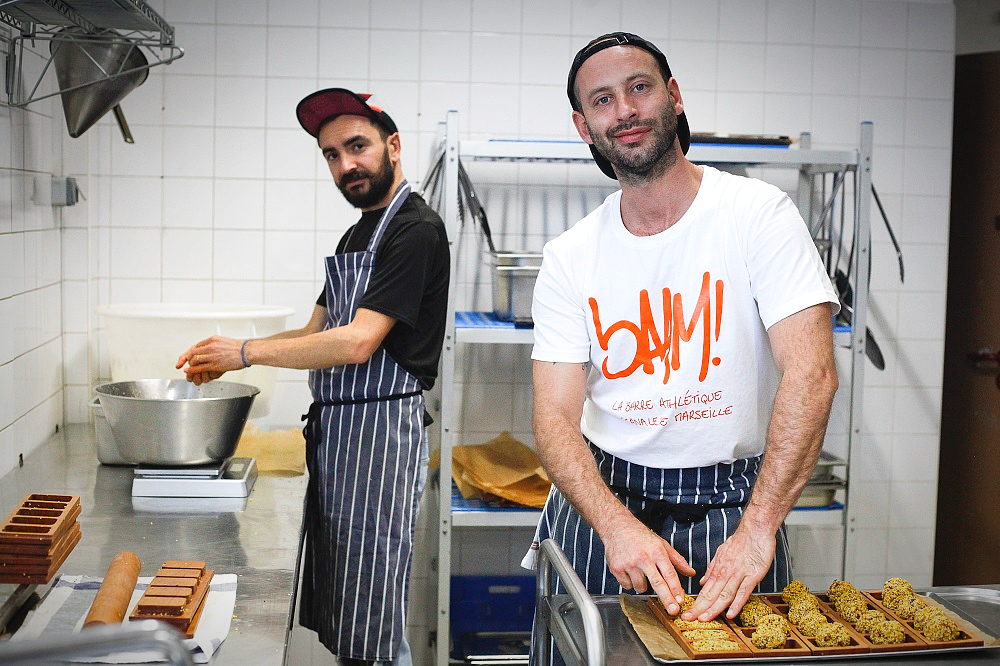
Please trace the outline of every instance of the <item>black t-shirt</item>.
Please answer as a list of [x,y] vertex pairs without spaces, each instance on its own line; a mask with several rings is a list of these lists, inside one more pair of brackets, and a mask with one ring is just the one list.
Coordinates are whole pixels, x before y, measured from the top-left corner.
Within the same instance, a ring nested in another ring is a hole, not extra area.
[[[436,378],[446,323],[450,264],[450,256],[446,230],[440,216],[415,193],[411,193],[390,222],[376,251],[374,268],[369,285],[358,306],[392,317],[397,320],[383,342],[383,346],[391,357],[418,380],[425,390],[432,387]],[[365,251],[385,209],[363,212],[361,219],[344,234],[336,250],[337,254]],[[317,300],[318,305],[326,307],[325,288]]]

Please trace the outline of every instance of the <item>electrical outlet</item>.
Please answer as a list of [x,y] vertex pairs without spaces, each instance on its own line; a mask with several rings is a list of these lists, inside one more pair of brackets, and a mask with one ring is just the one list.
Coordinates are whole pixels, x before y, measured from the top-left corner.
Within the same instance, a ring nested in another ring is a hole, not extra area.
[[53,176],[51,181],[52,187],[52,200],[51,202],[53,206],[71,206],[76,204],[78,199],[78,188],[75,178],[59,176]]

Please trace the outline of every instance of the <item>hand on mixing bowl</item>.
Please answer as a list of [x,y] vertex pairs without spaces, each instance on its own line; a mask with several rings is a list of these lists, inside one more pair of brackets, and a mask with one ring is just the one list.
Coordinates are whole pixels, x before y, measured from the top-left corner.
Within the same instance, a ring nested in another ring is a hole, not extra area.
[[242,369],[244,365],[241,352],[243,341],[217,336],[213,336],[195,344],[178,358],[176,368],[181,369],[185,372],[187,380],[199,385],[221,377],[226,371]]

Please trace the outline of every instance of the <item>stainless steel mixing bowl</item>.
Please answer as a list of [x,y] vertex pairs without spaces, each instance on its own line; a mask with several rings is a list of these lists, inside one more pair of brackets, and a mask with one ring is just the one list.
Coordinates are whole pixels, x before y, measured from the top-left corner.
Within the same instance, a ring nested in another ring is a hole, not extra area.
[[260,392],[257,387],[233,382],[213,381],[198,387],[183,379],[150,379],[106,383],[96,387],[96,392],[122,458],[130,463],[156,465],[191,465],[206,464],[227,459],[233,455],[255,397]]

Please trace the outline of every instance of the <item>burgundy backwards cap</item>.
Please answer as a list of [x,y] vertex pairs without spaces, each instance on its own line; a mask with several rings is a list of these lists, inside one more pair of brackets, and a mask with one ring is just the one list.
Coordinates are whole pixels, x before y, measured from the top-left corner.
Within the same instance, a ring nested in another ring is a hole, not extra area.
[[371,94],[357,94],[344,88],[329,88],[312,93],[300,101],[296,108],[296,115],[301,125],[310,135],[317,137],[322,126],[328,121],[340,115],[357,115],[370,118],[390,134],[398,132],[394,122],[386,112],[379,107],[367,104]]
[[[657,47],[650,42],[634,34],[625,32],[615,32],[600,36],[590,42],[576,54],[569,72],[567,86],[567,93],[574,111],[582,111],[575,92],[575,80],[579,69],[585,61],[595,54],[607,48],[618,46],[632,46],[641,48],[654,56],[664,76],[665,83],[672,75],[666,57]],[[678,117],[677,135],[680,141],[683,153],[687,154],[690,144],[690,130],[686,115],[683,111]],[[610,162],[591,145],[590,150],[601,171],[610,178],[618,179]]]

